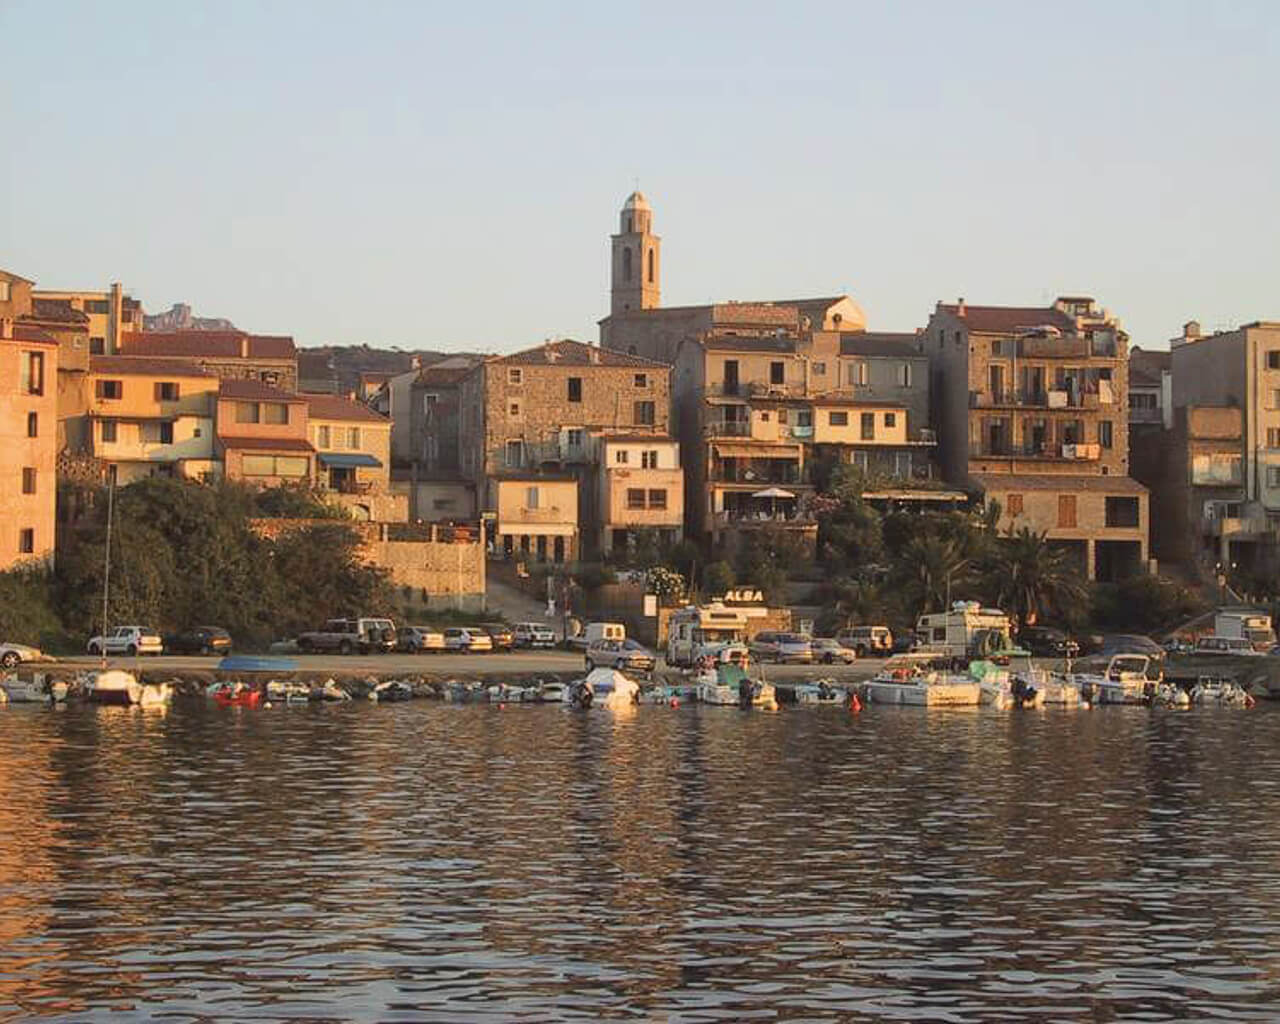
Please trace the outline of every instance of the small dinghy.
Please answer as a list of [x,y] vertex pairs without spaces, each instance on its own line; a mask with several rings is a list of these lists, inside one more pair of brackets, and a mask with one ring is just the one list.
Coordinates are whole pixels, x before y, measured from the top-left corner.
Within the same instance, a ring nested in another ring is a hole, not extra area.
[[47,673],[35,673],[32,677],[25,679],[12,675],[0,680],[0,702],[49,704],[65,701],[68,693],[68,684],[62,681],[53,681]]
[[565,703],[568,699],[568,684],[557,680],[552,680],[541,683],[537,688],[537,701],[543,703]]
[[821,679],[811,684],[799,684],[794,689],[796,703],[800,705],[841,706],[848,702],[849,696],[846,689],[830,679]]
[[310,702],[311,689],[307,684],[292,680],[278,680],[272,679],[266,683],[266,697],[268,702],[291,704]]
[[369,693],[369,699],[379,703],[401,702],[411,700],[414,694],[410,684],[401,680],[389,680],[377,684]]
[[89,703],[110,706],[136,706],[151,707],[168,705],[172,698],[172,686],[168,683],[140,683],[132,673],[121,670],[114,669],[89,673],[85,685],[85,696]]
[[639,700],[640,686],[618,669],[601,667],[594,669],[584,678],[570,685],[567,696],[568,702],[584,708],[594,706],[617,708],[634,705]]
[[1256,700],[1240,684],[1231,679],[1221,679],[1209,677],[1202,677],[1188,696],[1189,703],[1199,706],[1240,707],[1244,708],[1253,707]]
[[778,710],[775,687],[767,682],[750,678],[739,664],[728,662],[718,662],[714,668],[706,669],[698,676],[696,693],[699,702],[711,705],[737,707],[745,709]]
[[261,705],[263,695],[260,688],[239,681],[215,683],[206,688],[206,695],[212,698],[219,707],[240,707],[255,708]]
[[1185,709],[1190,707],[1192,702],[1189,694],[1179,686],[1166,682],[1161,682],[1155,686],[1151,698],[1151,703],[1153,707],[1173,709]]
[[315,701],[328,702],[348,702],[352,700],[351,694],[337,683],[335,679],[329,678],[325,683],[311,691],[311,699]]

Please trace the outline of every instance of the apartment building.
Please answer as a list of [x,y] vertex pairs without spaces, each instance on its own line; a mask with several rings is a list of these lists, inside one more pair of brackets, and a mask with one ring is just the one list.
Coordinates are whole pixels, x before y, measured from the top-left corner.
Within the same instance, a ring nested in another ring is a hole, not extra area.
[[88,338],[88,354],[95,355],[118,354],[121,350],[121,339],[126,332],[143,330],[144,312],[139,301],[125,294],[120,283],[112,283],[107,291],[55,290],[38,289],[32,291],[32,299],[53,306],[60,306],[85,315]]
[[309,438],[308,401],[306,397],[274,388],[256,381],[221,379],[219,385],[216,407],[216,448],[226,478],[264,486],[287,484],[309,484],[315,481],[315,449]]
[[[1233,330],[1203,336],[1194,320],[1171,342],[1172,396],[1175,414],[1181,417],[1184,409],[1192,426],[1208,415],[1206,407],[1238,409],[1239,491],[1219,498],[1205,497],[1191,527],[1203,540],[1216,542],[1219,553],[1227,552],[1226,562],[1248,567],[1269,556],[1280,537],[1280,322],[1254,321]],[[1223,466],[1224,451],[1216,466]]]
[[291,337],[256,335],[237,330],[178,330],[174,331],[123,332],[120,337],[119,352],[125,355],[189,359],[223,379],[254,381],[289,392],[297,391],[298,385],[297,350]]
[[55,546],[57,379],[58,343],[50,334],[30,325],[16,323],[6,311],[12,299],[12,287],[7,278],[0,280],[0,571],[35,562],[51,565]]
[[317,482],[359,519],[387,522],[405,522],[409,512],[407,495],[392,493],[390,473],[392,421],[360,402],[333,394],[306,394],[310,439],[316,451]]
[[[541,480],[562,483],[566,474],[586,490],[598,449],[590,444],[592,434],[670,436],[670,367],[650,360],[563,339],[510,355],[488,358],[458,382],[459,467],[463,476],[474,483],[483,508],[497,513],[496,536],[536,536],[545,534],[545,507],[517,506],[501,497],[519,487],[536,488]],[[582,524],[575,519],[565,557],[577,557],[584,525],[589,539],[599,534],[594,524]],[[537,514],[531,518],[525,514],[506,520],[518,507]],[[572,503],[573,514],[588,503],[583,495]],[[570,503],[558,501],[559,515],[568,514]],[[567,523],[557,519],[559,537]]]
[[85,429],[76,431],[89,439],[91,453],[107,465],[121,486],[152,474],[205,479],[219,475],[215,450],[215,421],[220,379],[191,361],[127,356],[91,356],[89,368],[89,397]]
[[594,486],[590,491],[592,503],[584,518],[595,527],[594,547],[603,554],[632,548],[642,531],[653,531],[663,543],[675,543],[682,538],[684,517],[684,478],[677,441],[666,435],[605,434],[593,437],[595,476]]
[[1148,492],[1128,475],[1128,339],[1117,320],[1088,297],[1064,297],[1047,307],[973,306],[961,300],[952,306],[939,302],[919,343],[930,358],[934,417],[944,474],[948,480],[1002,504],[1001,529],[1032,528],[1073,553],[1089,578],[1113,579],[1146,570],[1148,554]]

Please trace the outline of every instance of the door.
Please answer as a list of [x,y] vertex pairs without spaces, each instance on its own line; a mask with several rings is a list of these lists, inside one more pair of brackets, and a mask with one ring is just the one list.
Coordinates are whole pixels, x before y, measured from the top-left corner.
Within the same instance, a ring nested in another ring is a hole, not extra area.
[[1003,401],[1004,391],[1004,366],[997,364],[993,364],[989,366],[989,390],[993,404]]
[[739,389],[739,364],[737,360],[726,360],[724,364],[724,393],[730,395],[738,394]]
[[565,538],[562,536],[557,536],[554,538],[553,551],[553,558],[556,563],[563,563],[565,559]]

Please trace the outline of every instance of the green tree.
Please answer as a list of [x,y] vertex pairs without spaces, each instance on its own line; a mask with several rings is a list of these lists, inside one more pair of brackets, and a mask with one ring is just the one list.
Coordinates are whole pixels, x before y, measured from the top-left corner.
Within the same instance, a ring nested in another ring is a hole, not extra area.
[[927,532],[908,541],[893,566],[891,578],[902,594],[908,606],[916,608],[921,614],[945,608],[949,590],[955,593],[957,597],[962,596],[967,583],[970,564],[956,540]]
[[703,572],[702,579],[702,594],[704,598],[718,597],[722,596],[734,586],[736,578],[733,568],[728,562],[721,560],[707,565]]
[[1050,544],[1045,535],[1024,527],[996,542],[989,583],[997,604],[1021,625],[1034,625],[1046,613],[1056,612],[1061,618],[1070,618],[1072,609],[1087,607],[1089,596],[1087,585],[1065,551]]

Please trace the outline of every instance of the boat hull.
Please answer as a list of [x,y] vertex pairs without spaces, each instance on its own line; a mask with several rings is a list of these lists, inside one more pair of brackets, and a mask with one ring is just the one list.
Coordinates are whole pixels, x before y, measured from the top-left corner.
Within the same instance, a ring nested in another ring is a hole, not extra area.
[[866,699],[874,703],[909,706],[946,707],[976,706],[981,703],[981,689],[977,682],[944,682],[882,681],[872,680],[865,685],[864,692]]

